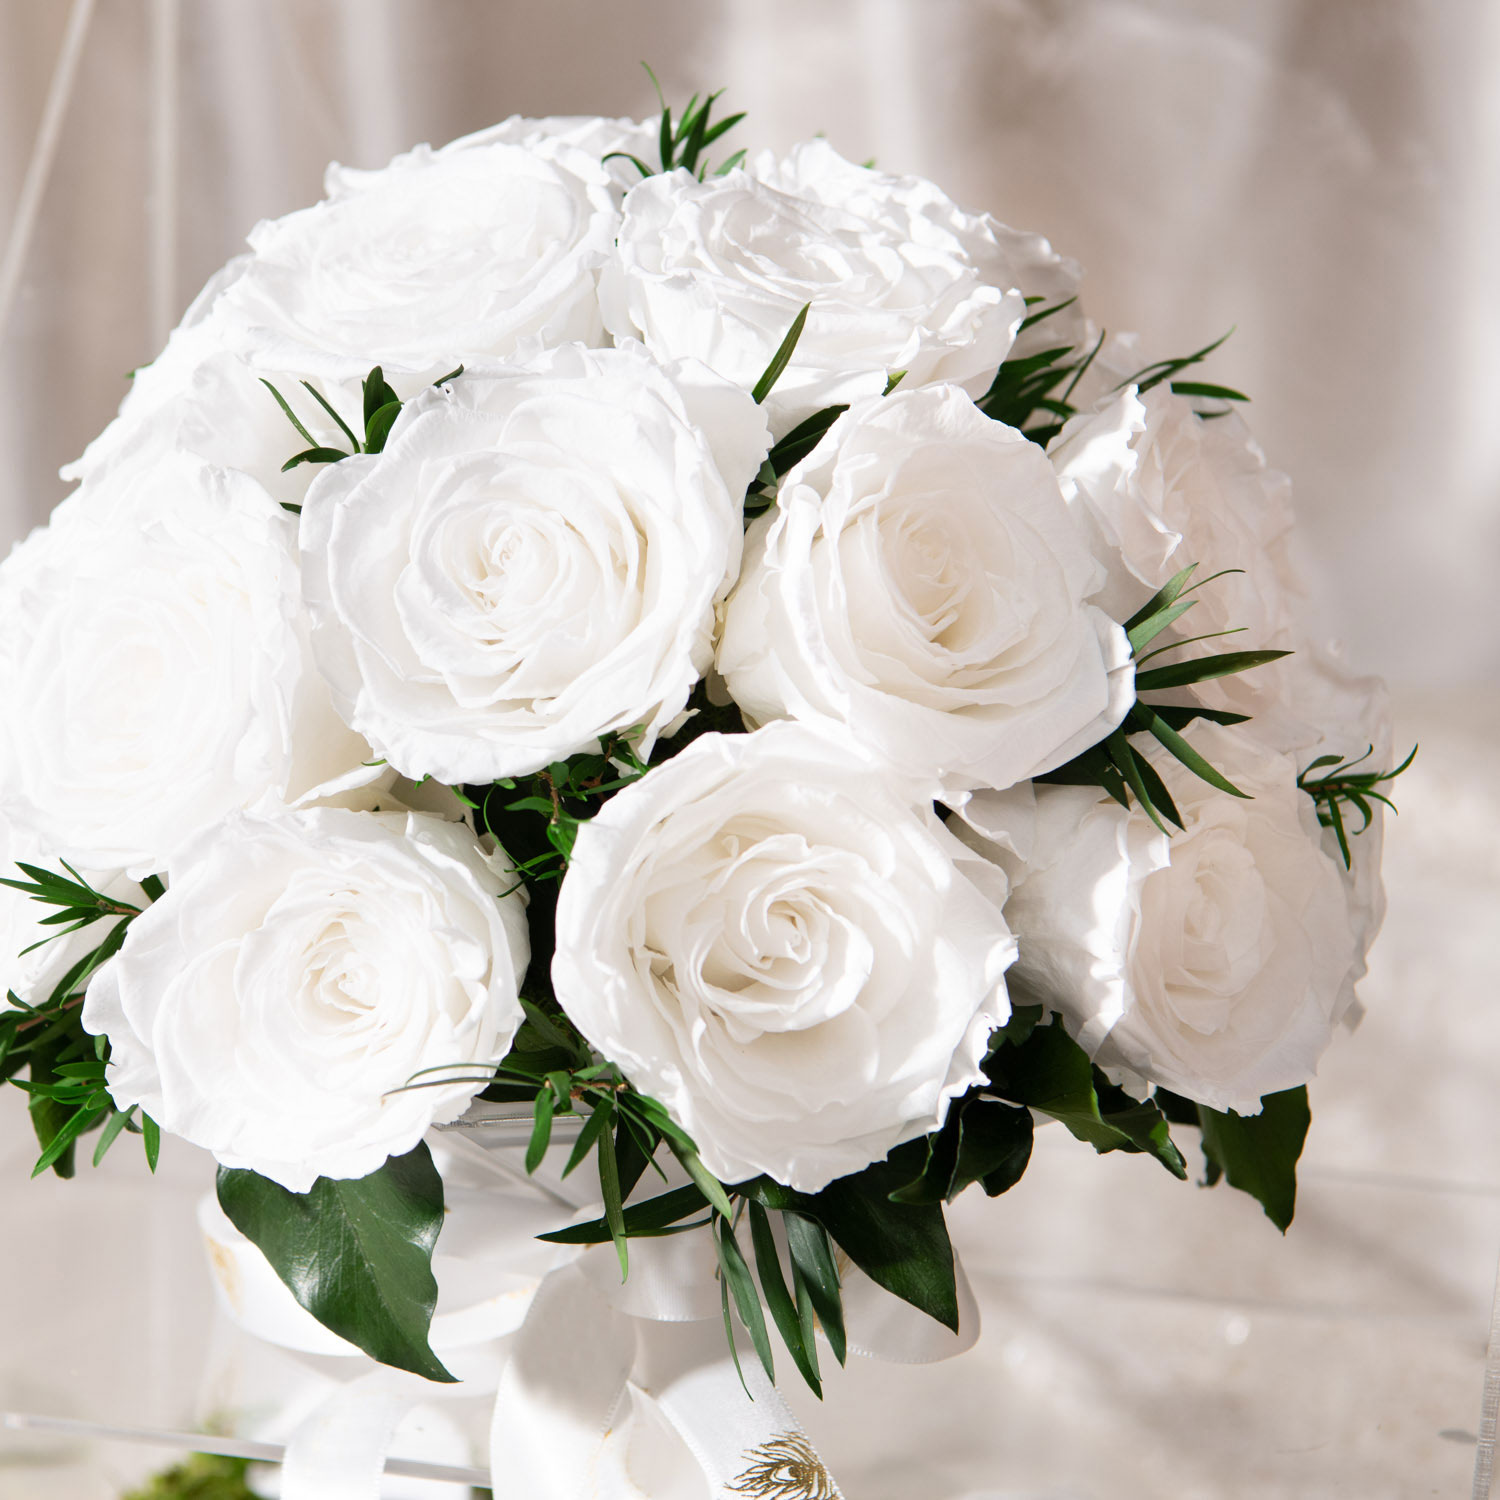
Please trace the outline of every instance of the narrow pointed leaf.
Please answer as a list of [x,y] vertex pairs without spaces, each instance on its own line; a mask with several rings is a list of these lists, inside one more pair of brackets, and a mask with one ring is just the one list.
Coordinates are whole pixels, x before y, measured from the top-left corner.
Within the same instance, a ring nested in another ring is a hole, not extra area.
[[1293,653],[1283,650],[1221,653],[1172,664],[1136,673],[1136,687],[1138,692],[1168,689],[1238,673],[1281,659]]
[[788,365],[805,326],[811,303],[806,303],[799,311],[780,345],[752,391],[752,397],[756,404],[762,404]]
[[344,434],[351,446],[351,450],[357,453],[360,449],[359,441],[352,430],[328,400],[307,380],[302,380],[301,384],[332,419]]
[[842,1366],[846,1362],[847,1346],[843,1315],[840,1277],[827,1231],[816,1220],[795,1211],[783,1211],[783,1224],[787,1238],[789,1254],[795,1270],[805,1283],[812,1308],[838,1363]]
[[724,1277],[739,1320],[748,1333],[768,1379],[774,1384],[774,1359],[766,1323],[756,1287],[729,1220],[721,1217],[717,1222],[715,1239],[718,1250],[721,1273]]
[[810,1361],[802,1338],[802,1328],[794,1300],[786,1285],[767,1211],[759,1202],[750,1201],[748,1212],[757,1275],[765,1301],[784,1343],[807,1384],[821,1400],[822,1390],[817,1370]]
[[1127,634],[1160,611],[1172,605],[1183,591],[1191,575],[1197,568],[1197,563],[1189,565],[1178,572],[1154,595],[1123,624]]
[[542,1162],[550,1142],[554,1111],[554,1096],[552,1088],[548,1086],[541,1089],[537,1094],[534,1106],[534,1120],[533,1129],[524,1161],[525,1169],[528,1174],[534,1173]]
[[1179,733],[1158,716],[1152,714],[1148,731],[1177,759],[1202,780],[1213,786],[1234,796],[1248,799],[1248,795],[1239,789],[1218,771]]

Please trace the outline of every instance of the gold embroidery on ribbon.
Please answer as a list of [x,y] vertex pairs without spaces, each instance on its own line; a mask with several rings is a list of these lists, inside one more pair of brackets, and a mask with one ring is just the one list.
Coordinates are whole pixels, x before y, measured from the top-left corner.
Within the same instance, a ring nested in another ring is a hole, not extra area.
[[749,1466],[734,1483],[727,1486],[728,1491],[762,1500],[839,1500],[839,1493],[831,1476],[802,1433],[789,1433],[774,1438],[745,1454]]

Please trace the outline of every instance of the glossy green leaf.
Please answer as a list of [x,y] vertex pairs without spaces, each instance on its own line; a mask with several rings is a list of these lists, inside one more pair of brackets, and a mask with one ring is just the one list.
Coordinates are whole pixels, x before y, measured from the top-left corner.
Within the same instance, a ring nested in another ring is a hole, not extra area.
[[885,1161],[833,1182],[816,1194],[802,1194],[761,1177],[738,1190],[772,1208],[789,1209],[816,1219],[861,1270],[878,1284],[956,1332],[959,1314],[952,1247],[940,1205],[893,1203],[889,1197],[919,1173],[925,1156],[925,1142],[917,1141],[895,1149]]
[[739,1246],[730,1220],[720,1217],[715,1220],[713,1235],[719,1260],[720,1270],[741,1323],[747,1330],[768,1379],[774,1384],[774,1360],[768,1331],[759,1297],[747,1263]]
[[821,1400],[822,1390],[815,1356],[804,1344],[802,1324],[793,1295],[787,1287],[768,1214],[763,1205],[752,1200],[747,1208],[757,1275],[766,1305],[787,1349],[809,1387]]
[[1296,1194],[1296,1165],[1304,1145],[1311,1118],[1305,1086],[1264,1097],[1259,1115],[1242,1116],[1198,1106],[1205,1155],[1221,1170],[1231,1185],[1257,1198],[1268,1218],[1284,1233],[1294,1218]]
[[805,1285],[812,1309],[839,1364],[844,1365],[847,1354],[847,1343],[843,1315],[840,1277],[828,1233],[816,1219],[794,1211],[783,1211],[782,1218],[793,1269]]
[[430,1259],[443,1222],[443,1185],[424,1143],[403,1156],[390,1158],[382,1168],[362,1179],[345,1180],[318,1179],[309,1193],[298,1195],[250,1171],[219,1168],[218,1200],[232,1223],[258,1246],[299,1303],[322,1324],[378,1361],[438,1381],[454,1380],[433,1353],[427,1340],[437,1292]]

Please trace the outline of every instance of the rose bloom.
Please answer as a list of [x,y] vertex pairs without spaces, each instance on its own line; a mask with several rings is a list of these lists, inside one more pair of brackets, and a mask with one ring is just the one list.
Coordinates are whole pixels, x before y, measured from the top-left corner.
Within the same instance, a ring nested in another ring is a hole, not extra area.
[[812,309],[790,362],[766,401],[774,431],[784,432],[821,407],[881,393],[891,372],[904,369],[906,386],[952,380],[981,395],[1010,346],[1025,309],[993,220],[964,213],[930,182],[878,173],[846,162],[824,141],[797,146],[782,162],[764,154],[753,166],[701,181],[683,170],[651,177],[628,193],[615,257],[604,273],[600,290],[606,326],[617,336],[638,336],[663,359],[692,355],[747,389],[757,381],[805,303]]
[[1058,1012],[1088,1054],[1137,1090],[1145,1083],[1160,1085],[1215,1109],[1257,1114],[1262,1097],[1310,1080],[1335,1025],[1353,998],[1355,947],[1341,870],[1325,851],[1312,799],[1296,786],[1297,765],[1243,732],[1196,719],[1184,733],[1191,744],[1251,799],[1237,798],[1205,783],[1164,752],[1147,750],[1186,824],[1167,839],[1134,803],[1128,812],[1095,787],[1038,785],[1000,794],[978,793],[964,813],[974,826],[960,835],[998,859],[1013,883],[1006,911],[1020,942],[1014,989]]
[[[458,153],[499,143],[527,147],[554,141],[581,152],[602,166],[613,182],[617,196],[641,180],[640,170],[624,156],[605,161],[613,153],[629,153],[651,166],[659,165],[659,122],[614,117],[562,116],[531,118],[516,115],[455,140],[436,151],[425,145],[396,158],[392,165],[423,164]],[[374,173],[334,164],[325,173],[325,189],[331,198],[361,187]]]
[[[83,1026],[111,1042],[107,1085],[118,1108],[140,1105],[163,1128],[209,1150],[226,1166],[252,1169],[294,1192],[307,1192],[318,1177],[360,1178],[415,1146],[428,1126],[459,1115],[479,1086],[473,1079],[504,1056],[523,1014],[516,994],[530,956],[523,900],[506,860],[486,858],[465,827],[428,816],[321,808],[269,819],[240,815],[200,836],[171,862],[167,892],[133,923],[121,951],[94,980],[84,1006]],[[428,1066],[459,1082],[397,1092]]]
[[741,579],[726,607],[716,666],[751,723],[782,717],[844,726],[858,743],[912,775],[939,780],[948,795],[976,786],[1003,787],[1055,767],[1112,732],[1134,701],[1129,643],[1120,627],[1087,600],[1103,579],[1043,452],[1015,431],[984,416],[956,386],[937,386],[860,401],[835,422],[816,451],[784,477],[775,507],[750,527]]
[[302,519],[305,593],[314,617],[317,658],[347,719],[400,771],[456,783],[524,774],[593,745],[606,733],[641,726],[643,754],[677,714],[711,659],[715,604],[725,596],[741,560],[741,499],[770,442],[763,417],[748,396],[697,365],[663,369],[637,345],[617,350],[559,349],[523,366],[476,371],[405,406],[381,455],[347,460],[327,470],[309,493]]
[[[347,451],[349,439],[302,383],[306,379],[358,435],[363,433],[361,374],[337,378],[303,370],[256,365],[253,349],[238,354],[229,346],[241,338],[219,314],[175,330],[158,358],[135,373],[118,415],[61,474],[66,479],[82,481],[106,473],[122,456],[146,444],[186,452],[219,468],[239,470],[255,479],[277,502],[299,506],[322,466],[306,463],[285,471],[286,461],[310,446],[289,421],[263,381],[269,381],[286,398],[316,445]],[[391,371],[387,380],[402,398],[414,397],[431,383],[426,377]]]
[[249,237],[252,253],[219,288],[214,311],[234,333],[236,349],[267,366],[340,377],[364,373],[375,363],[436,376],[467,358],[502,357],[571,340],[601,342],[596,277],[613,244],[619,219],[612,180],[597,158],[562,140],[537,138],[523,146],[502,141],[455,150],[410,152],[376,173],[334,169],[332,199],[257,226]]
[[815,1191],[942,1124],[948,1101],[978,1079],[990,1031],[1010,1013],[1003,975],[1016,950],[1001,909],[1006,891],[997,870],[972,856],[890,771],[803,727],[781,722],[749,735],[706,735],[611,799],[580,831],[559,898],[552,976],[557,1000],[595,1048],[621,1066],[634,1085],[660,1101],[693,1137],[708,1168],[726,1182],[765,1173],[800,1190]]
[[[1106,398],[1097,410],[1071,419],[1048,449],[1077,518],[1089,531],[1095,552],[1108,571],[1108,582],[1096,600],[1114,619],[1126,620],[1180,569],[1195,563],[1193,606],[1152,648],[1180,639],[1238,630],[1182,648],[1174,660],[1238,650],[1299,649],[1302,644],[1293,612],[1298,587],[1290,553],[1293,518],[1288,479],[1272,469],[1236,413],[1205,423],[1186,398],[1158,385],[1140,396],[1132,389]],[[1290,665],[1284,661],[1194,685],[1182,699],[1279,723],[1279,730],[1263,723],[1266,736],[1290,745],[1309,740],[1310,727],[1287,723]]]
[[266,800],[283,805],[318,795],[332,785],[371,779],[369,747],[343,725],[313,664],[301,607],[294,521],[252,479],[166,447],[146,444],[100,471],[0,565],[0,801],[6,816],[46,848],[84,869],[128,868],[136,876],[161,870],[182,842],[231,812]]

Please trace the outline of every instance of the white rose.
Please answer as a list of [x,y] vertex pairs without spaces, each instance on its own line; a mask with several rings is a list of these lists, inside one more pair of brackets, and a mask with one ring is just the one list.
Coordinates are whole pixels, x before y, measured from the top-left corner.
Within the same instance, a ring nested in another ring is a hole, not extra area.
[[1003,976],[1016,951],[1001,910],[1005,888],[888,771],[799,726],[777,723],[750,735],[707,735],[615,796],[580,832],[559,897],[553,983],[558,1000],[591,1043],[669,1110],[695,1140],[708,1167],[726,1182],[761,1174],[813,1192],[941,1124],[949,1100],[978,1079],[990,1029],[1010,1014]]
[[[360,1178],[415,1146],[428,1126],[460,1114],[476,1090],[473,1077],[503,1057],[523,1016],[516,993],[530,955],[522,897],[503,862],[487,860],[466,828],[429,816],[315,809],[271,819],[238,815],[194,841],[171,863],[167,893],[133,923],[121,951],[95,979],[84,1007],[84,1026],[110,1040],[109,1090],[120,1109],[137,1103],[165,1129],[209,1150],[226,1166],[249,1168],[296,1192],[308,1191],[317,1177]],[[449,1067],[469,1081],[394,1093],[426,1067]]]
[[1087,601],[1101,577],[1043,452],[1012,429],[990,420],[955,386],[938,386],[861,401],[836,421],[819,447],[784,478],[775,507],[750,528],[741,580],[727,605],[717,664],[729,691],[753,723],[784,716],[846,726],[860,744],[914,776],[939,777],[949,793],[976,786],[1004,787],[1059,765],[1114,730],[1134,700],[1129,645],[1120,627]]
[[[552,140],[579,150],[604,166],[619,195],[642,179],[639,170],[625,157],[604,161],[612,152],[633,155],[649,166],[659,165],[659,122],[595,116],[561,116],[529,118],[516,115],[451,142],[434,152],[429,146],[420,146],[396,159],[391,165],[406,164],[411,157],[421,162],[499,143],[529,147]],[[361,188],[374,173],[334,163],[325,173],[325,190],[330,198]]]
[[214,467],[188,454],[148,449],[122,457],[71,497],[0,566],[0,806],[15,823],[81,869],[129,868],[136,876],[160,870],[182,842],[232,811],[261,801],[292,803],[337,780],[371,778],[369,747],[341,723],[313,663],[300,603],[294,520],[246,476]]
[[[126,453],[148,446],[185,451],[222,468],[241,470],[259,482],[276,501],[299,506],[321,466],[307,462],[284,472],[285,462],[310,445],[291,423],[263,381],[268,381],[286,398],[315,445],[347,451],[350,440],[302,383],[311,383],[357,435],[364,435],[361,377],[334,378],[307,371],[261,367],[229,348],[235,337],[222,314],[176,329],[158,358],[135,373],[118,415],[75,461],[62,469],[62,478],[80,481],[105,472]],[[413,396],[430,384],[426,377],[394,371],[386,377],[401,398]]]
[[398,770],[458,783],[526,773],[585,748],[609,731],[644,725],[643,751],[678,713],[711,659],[714,609],[737,573],[742,545],[741,498],[770,441],[763,418],[748,396],[699,367],[664,370],[637,346],[615,350],[559,349],[523,367],[468,373],[447,392],[432,392],[403,409],[382,455],[345,461],[326,471],[309,493],[302,521],[306,597],[314,615],[317,658],[346,716]]
[[990,219],[964,213],[928,181],[883,175],[845,162],[825,141],[798,146],[783,162],[764,155],[752,167],[702,181],[683,170],[646,179],[627,195],[616,257],[600,281],[605,324],[617,336],[639,336],[660,357],[694,356],[747,390],[758,380],[804,303],[812,309],[790,363],[767,400],[774,430],[783,432],[820,407],[881,393],[891,372],[905,370],[908,387],[950,380],[979,395],[987,388],[1026,311]]
[[[55,925],[43,925],[43,919],[57,913],[60,908],[41,902],[8,886],[0,886],[0,1011],[10,1007],[10,994],[34,1006],[46,1002],[70,969],[101,943],[115,920],[105,919],[68,934]],[[68,878],[68,873],[44,847],[0,819],[0,878],[27,882],[32,878],[18,866],[19,860]],[[139,886],[118,871],[85,871],[79,872],[97,892],[123,903],[143,907],[146,900]]]
[[[1131,389],[1106,399],[1096,411],[1070,419],[1049,450],[1077,517],[1089,528],[1097,556],[1109,571],[1109,582],[1095,600],[1115,619],[1126,620],[1180,569],[1196,563],[1194,606],[1150,647],[1224,631],[1241,631],[1183,647],[1169,659],[1176,661],[1233,650],[1298,649],[1301,644],[1294,617],[1295,577],[1289,554],[1293,518],[1288,479],[1272,470],[1237,414],[1203,422],[1188,400],[1159,385],[1139,396]],[[1190,695],[1208,707],[1284,721],[1292,667],[1284,661],[1194,685]],[[1298,737],[1285,723],[1276,738]]]
[[1128,813],[1096,788],[1041,785],[1034,789],[1034,813],[1022,806],[1028,793],[977,794],[964,813],[994,841],[962,834],[997,858],[1013,880],[1006,911],[1021,945],[1012,985],[1061,1013],[1070,1030],[1100,1065],[1168,1088],[1216,1109],[1258,1113],[1261,1097],[1308,1081],[1352,993],[1353,944],[1339,869],[1323,849],[1312,800],[1295,785],[1297,765],[1241,731],[1197,720],[1184,733],[1191,744],[1254,800],[1239,799],[1209,786],[1163,752],[1146,751],[1174,799],[1186,826],[1167,840],[1135,804]]
[[523,147],[502,142],[449,153],[411,152],[380,172],[342,174],[338,196],[275,221],[262,222],[249,236],[253,257],[220,293],[215,310],[235,332],[237,350],[271,368],[303,369],[335,377],[364,374],[373,363],[436,375],[461,361],[575,340],[600,342],[597,272],[610,253],[619,219],[610,178],[598,160],[560,140],[537,140]]

